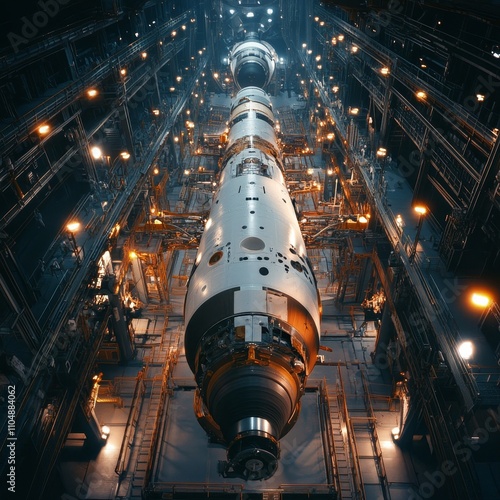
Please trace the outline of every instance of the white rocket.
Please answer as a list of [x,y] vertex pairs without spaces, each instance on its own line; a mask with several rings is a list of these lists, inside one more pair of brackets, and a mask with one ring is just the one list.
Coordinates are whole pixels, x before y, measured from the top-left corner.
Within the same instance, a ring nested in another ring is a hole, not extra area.
[[315,365],[319,344],[321,306],[312,267],[307,257],[295,210],[285,184],[280,146],[276,138],[271,100],[261,88],[244,86],[250,81],[269,83],[275,66],[270,63],[263,69],[263,62],[272,57],[268,44],[252,40],[239,45],[242,52],[233,49],[231,67],[237,83],[241,87],[232,104],[227,146],[222,163],[219,186],[214,198],[189,281],[185,304],[185,341],[186,357],[198,385],[195,401],[195,410],[200,423],[213,439],[227,446],[227,461],[218,471],[225,477],[241,477],[248,480],[267,479],[276,471],[279,455],[279,439],[292,428],[298,416],[307,377]]

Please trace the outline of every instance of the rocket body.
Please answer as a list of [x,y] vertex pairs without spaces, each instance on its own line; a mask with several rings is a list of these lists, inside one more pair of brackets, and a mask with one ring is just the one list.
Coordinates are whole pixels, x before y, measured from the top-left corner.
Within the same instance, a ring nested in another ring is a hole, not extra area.
[[189,281],[185,304],[185,347],[187,360],[198,385],[194,409],[201,424],[213,439],[227,446],[228,463],[219,471],[226,477],[241,477],[248,480],[265,479],[275,474],[279,456],[279,439],[289,431],[298,417],[306,380],[314,366],[319,346],[320,318],[320,302],[313,270],[307,255],[294,207],[285,183],[280,147],[274,131],[274,118],[270,97],[259,87],[246,87],[237,93],[231,109],[227,146],[221,165],[220,178]]

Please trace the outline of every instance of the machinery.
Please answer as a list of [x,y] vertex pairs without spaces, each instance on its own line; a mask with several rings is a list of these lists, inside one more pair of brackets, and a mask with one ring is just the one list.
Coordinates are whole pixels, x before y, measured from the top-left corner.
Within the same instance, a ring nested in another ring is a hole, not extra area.
[[[285,184],[280,148],[274,130],[274,117],[269,96],[260,88],[249,86],[239,91],[232,104],[226,150],[222,159],[220,179],[189,281],[185,304],[185,346],[187,360],[197,382],[195,409],[199,422],[213,440],[227,446],[227,462],[220,463],[219,472],[225,477],[239,477],[249,480],[268,479],[277,470],[279,455],[279,439],[292,428],[298,417],[306,380],[315,365],[319,344],[321,306],[313,270],[307,256],[296,213]],[[248,80],[263,81],[261,77],[253,79],[248,76],[248,65],[235,49],[232,67],[241,87]],[[253,39],[253,53],[267,53],[268,46]],[[272,64],[261,75],[267,74],[265,82],[272,76]],[[266,59],[259,59],[259,67]]]
[[231,51],[229,60],[231,69],[235,83],[240,89],[249,86],[256,86],[264,89],[269,83],[274,73],[277,58],[277,54],[271,45],[263,41],[259,41],[257,37],[250,33],[244,41],[235,45]]

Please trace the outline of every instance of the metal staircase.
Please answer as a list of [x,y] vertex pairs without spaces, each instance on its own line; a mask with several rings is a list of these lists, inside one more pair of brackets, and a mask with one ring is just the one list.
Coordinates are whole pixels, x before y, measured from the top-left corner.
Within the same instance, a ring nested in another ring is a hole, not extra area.
[[377,498],[383,498],[386,500],[390,500],[391,497],[380,444],[376,428],[376,418],[371,404],[368,384],[364,370],[360,370],[363,389],[363,397],[364,407],[350,412],[349,420],[358,453],[357,460],[360,461],[373,462],[376,470],[378,481],[370,484],[364,479],[364,486],[367,498],[371,498],[373,494],[372,490],[376,491]]
[[356,498],[352,469],[350,454],[348,445],[346,442],[342,429],[343,422],[341,405],[339,401],[342,397],[339,392],[336,386],[328,399],[330,418],[332,429],[332,435],[335,458],[336,474],[338,482],[338,497],[343,500]]
[[155,469],[154,459],[157,453],[158,447],[161,440],[171,394],[169,383],[173,368],[178,359],[177,345],[160,346],[156,345],[152,349],[151,354],[145,360],[145,365],[138,377],[144,386],[140,411],[140,418],[134,419],[135,431],[130,446],[130,458],[128,462],[133,468],[122,481],[129,484],[124,486],[128,491],[126,498],[132,500],[141,500],[151,480],[152,473]]
[[327,478],[328,482],[334,485],[337,499],[354,499],[358,498],[355,481],[353,465],[353,457],[350,451],[349,444],[345,431],[344,409],[345,405],[339,385],[339,378],[335,384],[324,379],[319,386],[319,393],[322,421],[323,441]]

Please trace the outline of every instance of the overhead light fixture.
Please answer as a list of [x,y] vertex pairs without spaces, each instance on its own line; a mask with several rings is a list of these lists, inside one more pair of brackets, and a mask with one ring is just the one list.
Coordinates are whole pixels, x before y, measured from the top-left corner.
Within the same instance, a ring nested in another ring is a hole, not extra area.
[[491,50],[491,54],[492,54],[494,58],[499,59],[500,59],[500,45],[494,45]]
[[254,13],[250,11],[250,13],[249,11],[246,15],[247,18],[252,18],[254,17]]
[[38,132],[40,135],[44,135],[48,134],[50,130],[50,126],[46,124],[45,124],[38,127]]
[[472,304],[476,306],[484,308],[488,306],[491,302],[491,298],[487,295],[482,293],[478,293],[476,292],[472,294],[470,299]]
[[464,341],[460,345],[459,344],[458,351],[463,360],[468,360],[472,357],[474,349],[472,342],[468,341]]
[[105,425],[101,427],[101,437],[103,440],[107,440],[110,434],[110,427]]
[[74,233],[76,232],[80,229],[81,225],[80,222],[74,221],[75,222],[68,223],[66,227],[69,232]]
[[100,148],[96,146],[95,146],[91,148],[91,153],[94,159],[98,159],[102,157],[102,152]]

